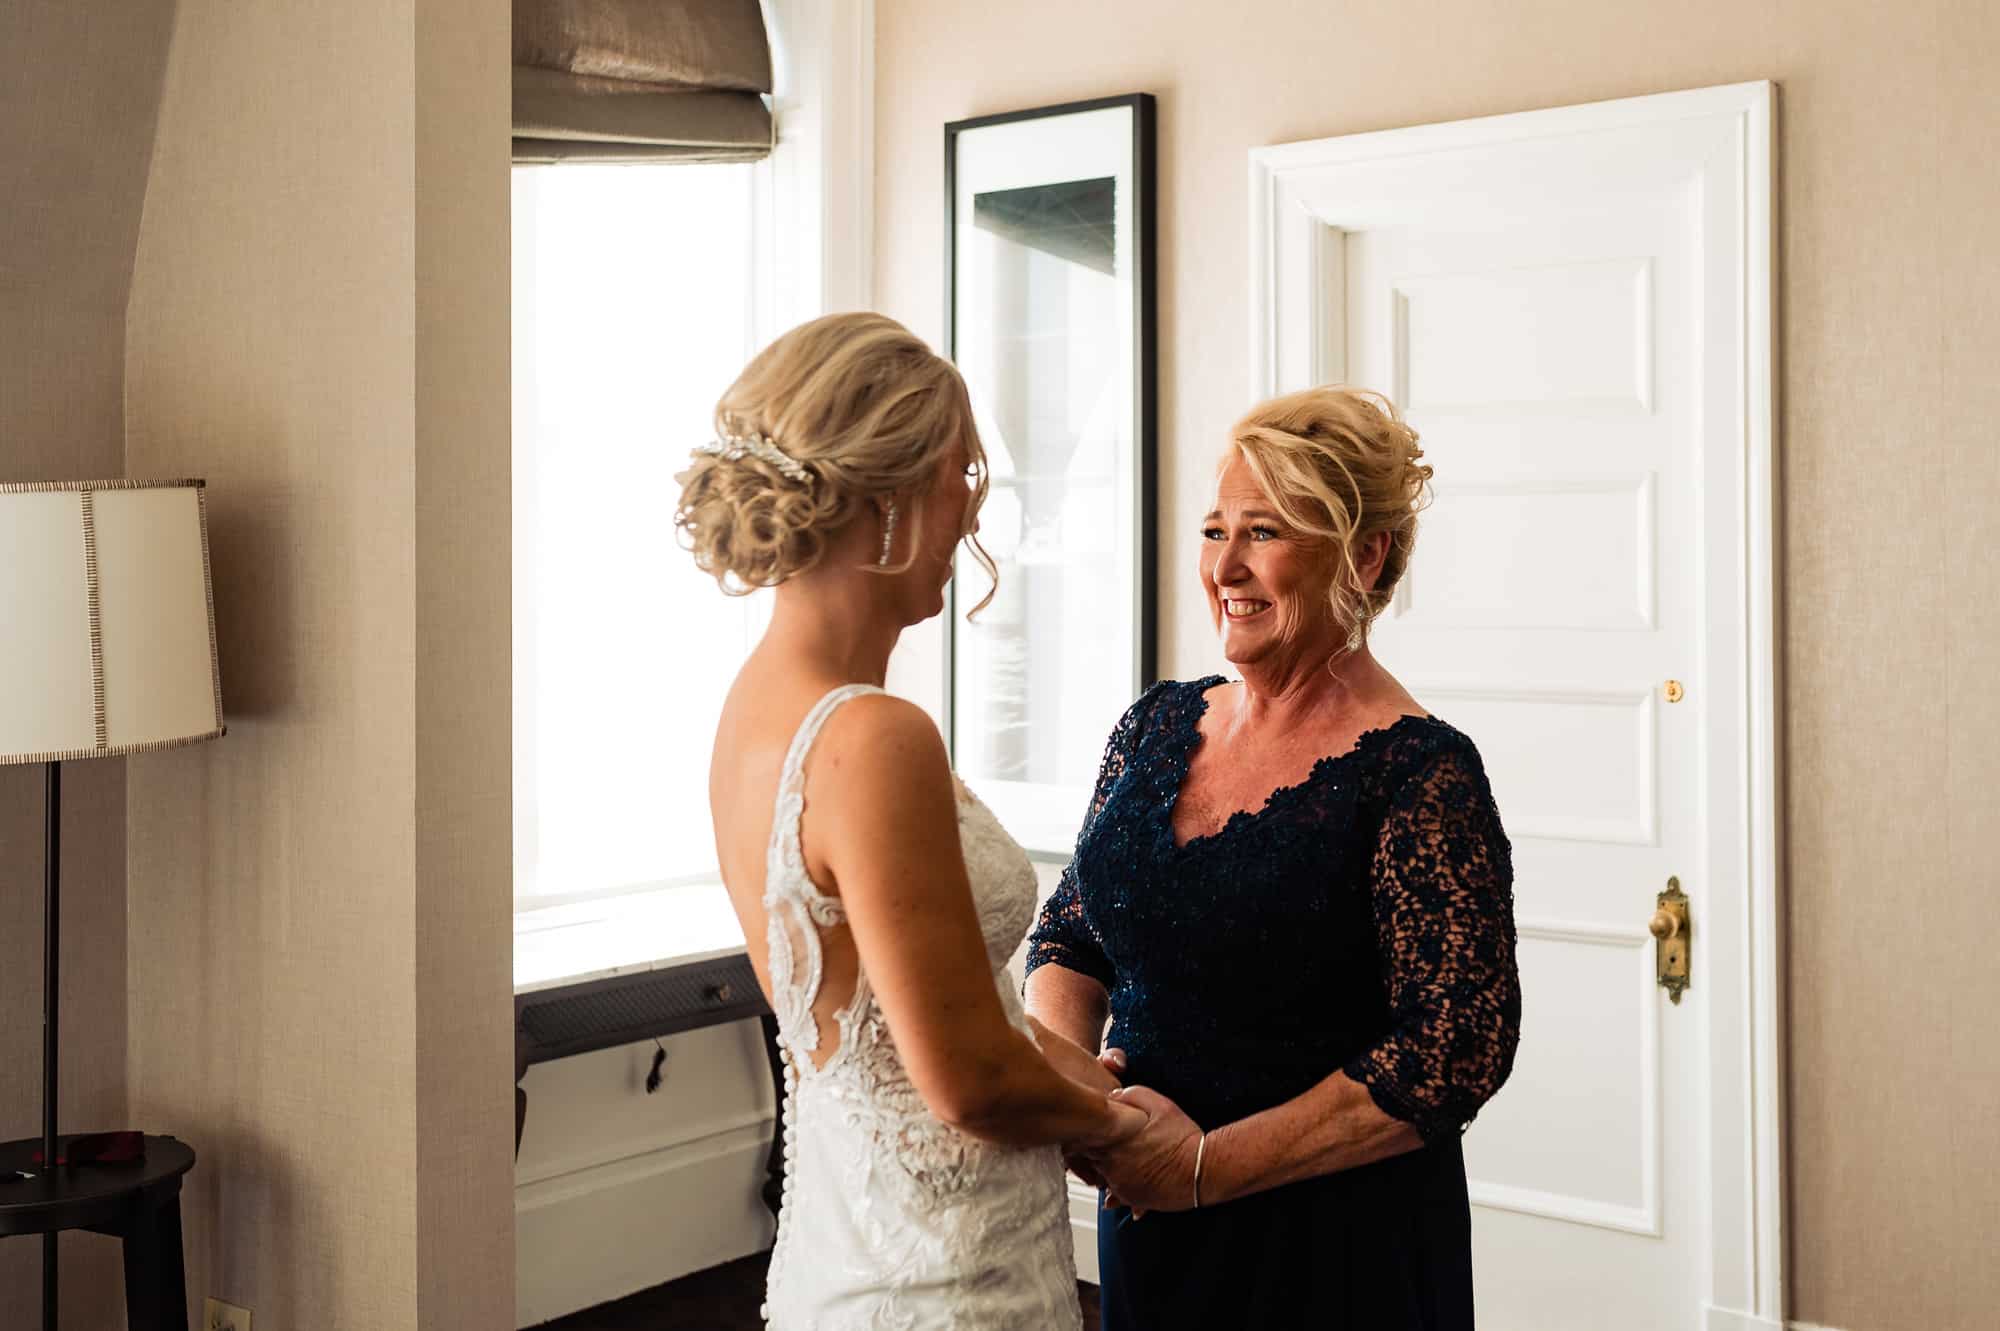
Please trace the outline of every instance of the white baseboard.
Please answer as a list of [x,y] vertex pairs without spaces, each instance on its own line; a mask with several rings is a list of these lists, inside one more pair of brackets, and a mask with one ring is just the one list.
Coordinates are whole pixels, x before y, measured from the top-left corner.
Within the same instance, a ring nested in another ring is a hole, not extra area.
[[517,1254],[517,1328],[529,1327],[766,1249],[773,1238],[773,1221],[760,1200],[770,1141],[770,1121],[760,1118],[697,1138],[526,1182],[516,1190]]
[[1796,1321],[1782,1322],[1750,1313],[1710,1306],[1706,1310],[1705,1331],[1836,1331],[1832,1328]]

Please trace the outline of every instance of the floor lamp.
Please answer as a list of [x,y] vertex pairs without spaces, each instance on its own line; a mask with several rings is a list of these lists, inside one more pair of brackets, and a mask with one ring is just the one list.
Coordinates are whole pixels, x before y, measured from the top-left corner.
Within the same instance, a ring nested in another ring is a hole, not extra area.
[[[0,693],[0,764],[43,764],[46,788],[43,1121],[43,1169],[58,1168],[58,1130],[61,767],[64,762],[152,751],[216,738],[224,732],[209,574],[204,484],[201,480],[143,481],[0,483]],[[45,1331],[56,1329],[57,1235],[44,1234],[43,1321]]]

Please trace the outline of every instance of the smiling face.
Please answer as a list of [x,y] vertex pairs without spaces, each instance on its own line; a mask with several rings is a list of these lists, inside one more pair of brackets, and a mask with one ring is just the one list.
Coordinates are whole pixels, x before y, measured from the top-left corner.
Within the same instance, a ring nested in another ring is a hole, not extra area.
[[1365,651],[1369,624],[1383,610],[1407,566],[1431,468],[1422,464],[1416,435],[1386,398],[1360,389],[1327,385],[1260,402],[1231,428],[1217,480],[1216,502],[1203,524],[1201,574],[1227,660],[1283,676],[1301,664],[1315,669],[1344,653]]
[[1330,595],[1336,562],[1325,538],[1296,530],[1266,495],[1240,454],[1233,449],[1219,475],[1214,507],[1203,522],[1200,573],[1227,660],[1234,664],[1283,664],[1308,657],[1331,657],[1347,636],[1334,621]]

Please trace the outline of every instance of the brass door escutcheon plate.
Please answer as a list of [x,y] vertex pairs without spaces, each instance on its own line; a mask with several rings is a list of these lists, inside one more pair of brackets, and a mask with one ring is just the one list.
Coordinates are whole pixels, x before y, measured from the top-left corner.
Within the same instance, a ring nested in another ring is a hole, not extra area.
[[1689,899],[1681,889],[1678,877],[1671,877],[1665,890],[1657,894],[1655,911],[1647,928],[1656,940],[1656,972],[1658,983],[1669,992],[1670,1000],[1677,1005],[1690,983],[1690,926]]

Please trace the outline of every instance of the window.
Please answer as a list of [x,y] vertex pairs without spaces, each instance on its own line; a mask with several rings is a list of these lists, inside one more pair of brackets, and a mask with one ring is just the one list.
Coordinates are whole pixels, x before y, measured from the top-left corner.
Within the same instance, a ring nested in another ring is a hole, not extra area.
[[515,168],[513,188],[515,864],[517,909],[563,898],[715,878],[715,865],[706,791],[709,750],[723,694],[767,615],[766,597],[726,598],[678,544],[674,526],[675,482],[692,446],[713,437],[712,406],[754,349],[756,167],[748,165],[567,166]]

